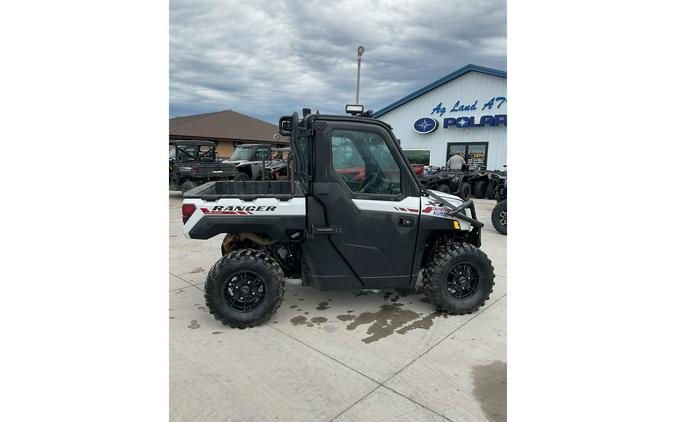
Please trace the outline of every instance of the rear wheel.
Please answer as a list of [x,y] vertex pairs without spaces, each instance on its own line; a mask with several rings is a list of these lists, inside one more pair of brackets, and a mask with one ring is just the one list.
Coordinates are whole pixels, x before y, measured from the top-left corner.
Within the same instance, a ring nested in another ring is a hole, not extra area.
[[250,178],[247,173],[239,172],[234,176],[233,180],[238,181],[246,181],[250,180]]
[[244,328],[259,325],[268,320],[278,309],[283,299],[285,288],[283,273],[278,263],[268,254],[259,250],[245,249],[231,252],[221,258],[210,270],[206,281],[204,293],[206,304],[211,314],[219,321],[234,328]]
[[491,215],[491,220],[494,227],[500,234],[507,235],[507,201],[505,200],[497,203],[494,208]]
[[437,186],[437,190],[444,193],[449,193],[451,192],[450,187],[446,184],[442,183],[444,184],[440,184]]
[[472,191],[475,198],[481,199],[485,198],[487,189],[486,188],[486,182],[481,180],[474,183]]
[[494,269],[490,260],[484,252],[472,245],[465,243],[455,243],[437,249],[430,258],[423,271],[423,282],[426,295],[437,308],[448,313],[461,315],[474,312],[482,306],[488,300],[494,285]]
[[458,196],[465,200],[465,201],[469,199],[471,195],[471,186],[470,184],[466,182],[462,182],[459,187],[459,189]]
[[495,183],[492,181],[491,181],[487,184],[486,191],[486,195],[487,199],[495,199],[495,193],[496,195],[495,188]]
[[193,189],[198,186],[196,182],[190,180],[186,180],[181,186],[181,190],[183,194],[192,189]]

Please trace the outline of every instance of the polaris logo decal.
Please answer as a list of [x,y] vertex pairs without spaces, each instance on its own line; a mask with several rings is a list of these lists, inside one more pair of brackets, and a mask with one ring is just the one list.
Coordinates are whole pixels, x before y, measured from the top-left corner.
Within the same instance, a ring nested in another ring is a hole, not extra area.
[[[422,210],[422,213],[429,214],[436,216],[443,217],[449,217],[449,210],[447,207],[427,206],[426,208]],[[432,204],[434,203],[429,203]]]
[[255,212],[274,212],[277,207],[275,206],[215,206],[210,210],[207,208],[201,208],[201,210],[204,214],[211,215],[251,215]]

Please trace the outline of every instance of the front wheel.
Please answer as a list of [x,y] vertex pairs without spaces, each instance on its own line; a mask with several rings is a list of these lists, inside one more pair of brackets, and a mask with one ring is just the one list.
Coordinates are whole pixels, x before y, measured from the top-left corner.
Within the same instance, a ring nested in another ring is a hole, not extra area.
[[496,185],[495,185],[494,181],[490,181],[487,185],[486,191],[486,195],[487,199],[491,199],[491,200],[495,199],[495,193],[496,195],[495,189]]
[[507,201],[505,200],[497,203],[494,208],[491,215],[491,220],[494,227],[499,233],[503,235],[507,235]]
[[478,199],[482,199],[485,198],[487,191],[486,186],[486,182],[481,180],[474,183],[473,188],[473,192],[474,196]]
[[250,180],[250,178],[247,173],[239,172],[234,176],[233,180],[236,181],[246,181]]
[[471,186],[470,184],[466,182],[462,182],[459,187],[459,189],[458,196],[464,200],[466,200],[465,201],[469,199],[471,195]]
[[439,310],[458,315],[472,313],[485,304],[493,290],[494,282],[494,269],[490,260],[484,252],[472,245],[465,243],[454,243],[437,249],[429,260],[423,271],[423,281],[425,292],[430,300]]
[[285,290],[285,285],[283,271],[277,262],[268,254],[259,250],[249,249],[244,249],[231,252],[221,258],[210,270],[206,281],[204,293],[206,304],[211,314],[219,321],[234,328],[246,328],[262,324],[274,314],[282,302]]

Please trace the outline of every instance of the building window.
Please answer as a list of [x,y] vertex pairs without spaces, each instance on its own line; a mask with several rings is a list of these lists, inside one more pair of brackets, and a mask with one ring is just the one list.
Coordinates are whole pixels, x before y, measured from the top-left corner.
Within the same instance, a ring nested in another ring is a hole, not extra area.
[[417,164],[426,166],[430,166],[430,150],[416,149],[407,149],[403,150],[403,154],[408,160],[411,164]]

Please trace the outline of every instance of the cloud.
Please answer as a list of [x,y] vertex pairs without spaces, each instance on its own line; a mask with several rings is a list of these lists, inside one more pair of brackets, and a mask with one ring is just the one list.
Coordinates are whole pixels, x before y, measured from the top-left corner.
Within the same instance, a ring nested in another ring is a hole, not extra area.
[[356,46],[365,46],[361,78],[361,102],[368,108],[376,110],[469,63],[502,69],[506,68],[506,5],[504,0],[464,1],[400,1],[396,0],[344,1],[258,1],[204,0],[200,1],[170,0],[170,115],[175,116],[230,109],[275,123],[279,116],[308,107],[326,113],[343,113],[344,105],[355,100]]

